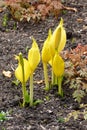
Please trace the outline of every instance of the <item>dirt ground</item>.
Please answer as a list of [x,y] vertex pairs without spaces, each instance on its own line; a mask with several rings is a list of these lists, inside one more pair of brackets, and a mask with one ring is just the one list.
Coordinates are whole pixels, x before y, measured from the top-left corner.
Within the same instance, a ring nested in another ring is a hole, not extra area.
[[[14,59],[14,55],[20,53],[18,52],[22,52],[25,56],[27,55],[26,48],[30,48],[32,43],[31,39],[32,35],[36,40],[41,50],[44,41],[47,36],[48,30],[50,28],[55,29],[58,24],[61,17],[64,19],[64,26],[66,30],[67,34],[67,43],[65,49],[75,48],[78,44],[85,45],[87,44],[87,0],[66,0],[64,4],[65,5],[71,7],[77,8],[77,12],[70,11],[66,11],[66,13],[62,13],[57,19],[51,16],[44,21],[40,21],[39,23],[29,22],[31,23],[20,23],[16,22],[18,28],[14,29],[14,25],[15,21],[11,19],[10,21],[9,19],[8,25],[6,28],[2,26],[3,17],[6,12],[4,12],[0,13],[0,111],[9,112],[9,119],[4,121],[0,122],[0,130],[87,130],[87,120],[84,120],[84,118],[80,117],[76,120],[75,121],[72,117],[68,122],[64,122],[64,118],[71,112],[75,110],[79,110],[80,109],[78,103],[74,101],[73,97],[72,96],[72,90],[68,88],[70,87],[68,86],[63,86],[64,93],[64,97],[62,99],[61,97],[56,95],[57,90],[56,86],[48,92],[45,92],[44,87],[44,82],[40,83],[36,82],[34,84],[34,98],[37,99],[42,99],[43,103],[33,107],[29,107],[29,106],[24,108],[20,106],[20,101],[22,97],[21,89],[21,85],[17,86],[12,83],[14,79],[14,75],[13,68],[16,68],[18,62]],[[43,76],[42,63],[40,63],[35,73],[34,79],[35,81],[39,81],[43,80]],[[10,78],[3,76],[2,72],[3,70],[7,71],[8,70],[12,72],[12,77]],[[87,98],[83,100],[87,103]],[[72,43],[73,38],[74,42]]]

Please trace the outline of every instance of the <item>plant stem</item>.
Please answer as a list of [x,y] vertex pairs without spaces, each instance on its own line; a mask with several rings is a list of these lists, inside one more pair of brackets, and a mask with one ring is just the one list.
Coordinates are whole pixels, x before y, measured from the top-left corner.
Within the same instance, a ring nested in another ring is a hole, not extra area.
[[23,108],[25,106],[25,102],[26,94],[26,85],[25,81],[24,68],[24,63],[22,53],[19,54],[19,55],[21,67],[22,67],[22,74],[23,78],[22,87],[23,99]]
[[59,77],[58,78],[58,94],[63,97],[63,95],[62,84],[63,76]]
[[[53,67],[52,69],[52,87],[55,83],[55,75],[53,71]],[[53,65],[53,57],[52,59],[52,67]]]
[[26,82],[22,83],[22,87],[23,99],[23,108],[25,105],[25,101],[26,103],[25,98],[26,94],[26,90],[25,86],[26,88],[25,83]]
[[54,84],[57,85],[58,83],[58,77],[55,75],[54,81],[55,80]]
[[49,84],[48,77],[47,67],[47,63],[43,63],[44,73],[45,83],[46,87],[45,85],[45,90],[47,90],[48,92],[49,88]]
[[52,69],[52,86],[54,83],[54,73]]
[[33,106],[33,72],[30,77],[30,106]]

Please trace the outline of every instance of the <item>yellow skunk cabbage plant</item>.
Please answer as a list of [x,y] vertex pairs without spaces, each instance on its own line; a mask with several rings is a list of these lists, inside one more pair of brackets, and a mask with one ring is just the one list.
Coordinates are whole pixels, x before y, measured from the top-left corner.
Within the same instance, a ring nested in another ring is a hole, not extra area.
[[28,102],[29,102],[29,98],[28,93],[26,89],[26,82],[28,79],[30,75],[30,70],[31,72],[30,68],[28,60],[27,61],[24,57],[23,59],[22,53],[19,53],[19,56],[16,56],[16,60],[17,59],[19,63],[18,62],[18,67],[16,68],[15,73],[16,78],[22,83],[22,87],[23,99],[23,106],[25,106],[25,103]]
[[30,78],[30,106],[33,106],[33,73],[37,67],[38,63],[39,65],[40,59],[40,52],[37,44],[34,38],[33,39],[32,48],[29,50],[28,55],[28,59],[31,71]]
[[60,55],[61,51],[64,49],[66,42],[66,32],[63,26],[63,20],[62,17],[58,26],[57,26],[53,33],[52,34],[50,29],[48,35],[48,36],[44,43],[42,50],[42,59],[44,71],[45,83],[46,84],[45,89],[48,90],[49,90],[50,87],[49,86],[48,76],[47,69],[47,63],[49,63],[51,65],[52,69],[52,85],[58,84],[59,89],[58,90],[59,95],[63,96],[62,89],[62,81],[64,73],[64,62],[61,56]]
[[64,62],[61,56],[60,57],[60,52],[64,49],[66,42],[66,32],[63,26],[63,19],[61,18],[60,22],[56,29],[54,31],[51,38],[50,45],[50,49],[51,59],[49,63],[51,64],[52,68],[52,83],[53,85],[57,83],[59,88],[58,91],[59,95],[63,96],[62,90],[61,86],[64,73]]
[[[15,71],[15,76],[22,84],[23,101],[23,105],[24,107],[26,103],[30,103],[30,106],[36,105],[38,103],[43,102],[40,100],[35,101],[37,102],[33,102],[33,94],[34,96],[33,91],[33,74],[35,70],[36,69],[38,64],[39,64],[40,60],[40,52],[37,44],[34,38],[33,37],[33,41],[32,46],[28,53],[28,60],[24,58],[23,59],[22,53],[19,53],[19,56],[16,56],[16,58],[18,61],[18,66]],[[30,78],[30,95],[29,95],[27,90],[26,89],[26,83],[29,78]]]
[[[50,42],[50,48],[49,46],[50,50],[51,58],[50,62],[49,62],[52,67],[54,57],[57,50],[58,54],[59,53],[64,49],[66,42],[66,32],[63,26],[63,21],[62,17],[58,26],[57,26],[52,35]],[[55,75],[52,69],[52,84],[55,84]]]
[[55,75],[56,76],[55,79],[56,84],[58,84],[58,94],[62,96],[63,96],[62,86],[62,82],[64,71],[64,62],[62,58],[58,53],[59,52],[56,52],[55,56],[54,56],[52,68]]
[[49,90],[49,86],[48,75],[47,68],[47,64],[51,59],[51,55],[49,46],[51,37],[52,36],[51,29],[50,29],[48,33],[48,36],[44,43],[42,50],[42,59],[44,72],[45,84],[45,90]]

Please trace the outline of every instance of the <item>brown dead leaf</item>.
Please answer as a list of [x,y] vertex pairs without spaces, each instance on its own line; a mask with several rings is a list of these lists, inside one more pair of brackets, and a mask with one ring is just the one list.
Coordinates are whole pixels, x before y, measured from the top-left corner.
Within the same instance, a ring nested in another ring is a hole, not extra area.
[[5,77],[11,78],[12,74],[11,71],[7,71],[3,70],[2,73]]
[[64,9],[71,11],[77,12],[77,9],[75,8],[63,6]]
[[0,13],[3,12],[3,8],[0,8]]
[[40,81],[37,81],[34,83],[41,84],[45,81],[41,80],[38,80]]
[[86,27],[84,24],[83,26],[83,30],[87,30],[87,24]]
[[37,7],[38,11],[39,10],[42,15],[46,15],[48,12],[46,8],[46,5],[44,4],[39,4]]
[[[65,62],[68,63],[67,61],[69,61],[73,64],[70,66],[69,65],[67,69],[67,63],[66,66],[66,72],[67,70],[69,74],[69,70],[71,74],[72,72],[74,77],[76,74],[77,76],[82,77],[82,76],[86,78],[87,76],[87,68],[86,70],[87,66],[86,67],[87,63],[87,45],[82,45],[78,44],[78,46],[74,49],[69,50],[65,50],[65,51],[61,53],[63,54],[61,54],[66,61]],[[73,69],[72,67],[73,65]]]
[[78,18],[77,20],[79,23],[83,22],[83,19],[82,18]]
[[[13,18],[19,21],[21,20],[25,20],[29,21],[31,19],[38,20],[42,19],[43,21],[51,12],[54,16],[58,17],[58,15],[63,8],[62,8],[63,6],[61,2],[61,0],[44,0],[32,1],[30,0],[29,2],[32,4],[29,4],[28,1],[29,0],[22,0],[24,1],[18,0],[6,0],[6,3],[7,7],[11,14]],[[30,9],[33,8],[33,11]],[[28,3],[29,5],[28,7]]]
[[0,7],[4,7],[5,5],[5,1],[1,0],[0,1]]
[[82,83],[83,86],[81,87],[86,90],[87,90],[87,83],[83,82]]

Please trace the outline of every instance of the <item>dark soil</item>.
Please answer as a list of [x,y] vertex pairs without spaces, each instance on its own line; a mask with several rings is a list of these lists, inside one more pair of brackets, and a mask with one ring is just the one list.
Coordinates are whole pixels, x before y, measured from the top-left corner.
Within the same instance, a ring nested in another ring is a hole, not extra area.
[[[34,98],[37,99],[42,99],[43,103],[33,107],[29,107],[29,106],[24,108],[20,106],[20,102],[22,98],[21,87],[21,85],[17,86],[12,83],[14,79],[14,75],[13,68],[16,68],[17,64],[17,60],[15,62],[14,55],[20,53],[18,52],[22,52],[25,56],[27,55],[26,48],[26,47],[30,48],[32,43],[31,39],[32,35],[37,41],[40,48],[41,49],[44,41],[47,36],[48,30],[50,28],[55,29],[55,28],[58,24],[61,17],[63,17],[64,21],[64,25],[66,29],[67,33],[67,43],[65,49],[74,48],[79,44],[83,44],[81,45],[87,44],[87,0],[65,0],[67,1],[63,4],[70,7],[72,7],[77,8],[78,12],[68,11],[66,11],[65,15],[63,12],[56,20],[54,17],[50,17],[45,20],[46,21],[41,21],[38,23],[31,22],[29,23],[20,23],[16,22],[17,26],[16,30],[14,29],[14,25],[15,21],[12,19],[9,20],[7,27],[3,27],[2,24],[3,17],[6,12],[4,12],[0,13],[0,111],[9,112],[9,119],[4,121],[0,122],[0,130],[87,130],[87,121],[80,117],[76,120],[75,121],[72,117],[66,124],[63,120],[69,113],[75,110],[79,110],[79,106],[77,102],[75,102],[72,96],[72,90],[68,88],[70,87],[68,86],[63,86],[64,93],[64,97],[62,98],[58,96],[57,95],[57,88],[55,87],[48,92],[45,92],[43,88],[44,88],[44,83],[40,83],[36,82],[34,84]],[[42,63],[40,63],[35,73],[34,80],[37,81],[43,80],[43,76]],[[3,76],[2,72],[3,70],[8,71],[8,70],[12,72],[12,77],[10,78]],[[84,102],[87,103],[87,97]],[[72,43],[73,38],[74,39],[74,43]]]

